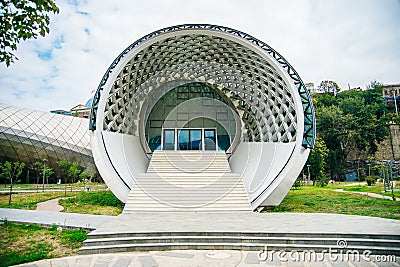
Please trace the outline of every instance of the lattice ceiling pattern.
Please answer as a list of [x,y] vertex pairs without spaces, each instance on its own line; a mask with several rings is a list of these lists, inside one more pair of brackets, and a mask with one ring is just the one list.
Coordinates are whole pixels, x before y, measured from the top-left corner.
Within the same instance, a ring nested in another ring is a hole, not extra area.
[[113,63],[103,78],[94,98],[91,117],[91,130],[96,129],[96,115],[101,92],[111,72],[128,52],[143,41],[166,32],[184,29],[192,29],[185,35],[178,35],[162,39],[139,51],[123,66],[118,68],[119,74],[115,80],[107,98],[102,129],[110,131],[138,135],[138,117],[144,98],[163,83],[175,80],[184,80],[202,82],[212,85],[229,99],[241,117],[245,127],[245,133],[244,140],[258,142],[292,142],[296,140],[297,132],[296,110],[293,102],[293,98],[283,78],[278,74],[277,70],[260,55],[249,48],[229,39],[202,32],[193,33],[193,29],[209,29],[228,32],[252,42],[262,48],[279,62],[293,80],[300,94],[305,116],[305,128],[302,145],[313,148],[315,136],[315,121],[313,107],[308,93],[294,69],[275,51],[264,43],[245,34],[228,28],[210,25],[182,25],[164,29],[146,36],[136,42],[126,49]]
[[283,79],[269,63],[253,51],[233,41],[214,36],[193,34],[168,38],[153,44],[135,55],[124,67],[116,79],[108,97],[105,111],[104,130],[137,135],[137,123],[140,107],[144,97],[159,86],[163,81],[182,80],[202,81],[208,84],[212,84],[228,97],[239,112],[247,130],[247,134],[244,138],[249,141],[280,142],[291,142],[296,140],[296,113],[292,97]]
[[32,110],[20,108],[3,104],[0,104],[0,157],[11,158],[19,161],[32,163],[36,161],[41,161],[46,158],[53,168],[57,168],[56,162],[62,160],[76,162],[82,166],[91,169],[95,169],[90,144],[90,136],[87,128],[89,121],[84,119]]

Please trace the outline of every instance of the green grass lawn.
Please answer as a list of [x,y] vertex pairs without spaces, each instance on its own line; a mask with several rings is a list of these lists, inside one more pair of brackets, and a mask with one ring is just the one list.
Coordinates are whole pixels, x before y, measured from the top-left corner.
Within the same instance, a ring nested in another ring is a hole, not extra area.
[[[66,188],[67,192],[73,190],[79,190],[84,191],[84,187],[89,186],[90,186],[92,192],[93,191],[100,190],[104,190],[108,187],[103,183],[96,183],[90,182],[92,183],[85,184],[81,183],[67,184],[68,185],[62,184],[43,184],[30,184],[13,184],[13,191],[19,190],[40,191],[44,188],[46,190],[64,190],[66,186]],[[9,190],[9,184],[3,185],[5,184],[1,185],[0,186],[0,192],[8,192]]]
[[117,197],[115,197],[111,191],[98,191],[94,192],[79,192],[72,198],[60,200],[59,204],[65,207],[64,210],[73,213],[91,214],[102,215],[110,215],[114,216],[118,215],[122,212],[124,205]]
[[[362,186],[364,185],[358,186],[344,186],[339,188],[343,188],[345,191],[362,192],[368,192],[375,193],[392,197],[392,193],[391,190],[384,192],[383,188],[383,184],[376,184],[378,185],[370,186]],[[395,189],[393,193],[396,198],[400,198],[400,191]]]
[[[64,207],[63,212],[88,214],[107,215],[115,216],[120,214],[123,210],[124,204],[109,191],[104,190],[102,191],[98,191],[88,192],[84,191],[80,192],[67,192],[67,199],[61,199],[58,203]],[[0,208],[5,208],[28,209],[32,210],[36,209],[36,204],[45,201],[56,198],[64,198],[65,196],[64,192],[33,192],[31,193],[23,193],[13,194],[12,198],[12,202],[10,206],[8,205],[9,195],[5,194],[0,194]]]
[[43,227],[31,224],[27,225],[11,223],[6,221],[0,225],[0,267],[14,265],[44,259],[72,255],[76,254],[83,241],[86,237],[87,233],[81,230],[64,230],[61,232],[57,232],[55,225],[51,228],[43,228]]
[[267,208],[265,212],[293,212],[316,213],[330,213],[347,214],[369,216],[396,219],[400,219],[400,202],[396,201],[380,199],[351,193],[352,192],[344,193],[333,192],[334,189],[341,188],[350,191],[352,187],[335,184],[324,187],[310,186],[303,186],[299,189],[291,190],[283,201],[280,206]]
[[[34,192],[30,193],[20,193],[12,195],[12,202],[10,206],[8,205],[9,201],[9,194],[0,194],[0,208],[7,208],[24,209],[28,209],[32,210],[36,209],[36,203],[43,202],[52,199],[65,196],[64,192]],[[78,192],[67,192],[67,197],[76,196]]]

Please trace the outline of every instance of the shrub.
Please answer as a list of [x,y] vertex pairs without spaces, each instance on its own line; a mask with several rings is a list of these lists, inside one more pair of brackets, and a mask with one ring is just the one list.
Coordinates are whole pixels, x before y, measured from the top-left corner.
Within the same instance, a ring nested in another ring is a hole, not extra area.
[[365,181],[367,182],[368,186],[371,186],[375,184],[378,178],[379,177],[373,176],[370,176],[366,177]]
[[316,185],[318,186],[323,187],[327,185],[328,184],[328,180],[327,178],[323,176],[319,176],[318,178],[317,176]]
[[300,189],[303,184],[303,179],[300,175],[296,180],[292,187],[292,189]]

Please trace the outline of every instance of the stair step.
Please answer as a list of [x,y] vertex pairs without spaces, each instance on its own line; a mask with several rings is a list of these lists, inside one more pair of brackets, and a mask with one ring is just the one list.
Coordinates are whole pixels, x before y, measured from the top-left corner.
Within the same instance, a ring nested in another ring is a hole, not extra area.
[[123,212],[154,211],[239,211],[252,210],[242,181],[240,175],[231,173],[230,167],[224,151],[155,151],[152,156],[147,173],[139,175],[135,178],[137,185],[131,191],[129,195]]
[[[104,245],[111,243],[117,243],[121,244],[132,243],[184,243],[192,242],[197,243],[208,243],[212,242],[219,243],[225,242],[234,243],[257,243],[280,244],[316,244],[331,245],[333,248],[337,246],[337,238],[318,238],[296,237],[273,237],[251,236],[199,236],[195,235],[187,236],[181,236],[142,236],[124,237],[92,238],[86,240],[82,243],[86,246]],[[373,246],[400,247],[400,241],[396,240],[376,239],[362,239],[364,238],[352,239],[346,238],[347,244],[352,246],[357,245],[363,245],[366,243]]]
[[186,236],[210,236],[219,237],[223,236],[234,237],[261,238],[265,237],[278,238],[285,238],[290,239],[294,238],[305,239],[332,239],[339,240],[337,239],[354,240],[392,240],[396,242],[400,242],[400,235],[390,234],[381,235],[375,234],[368,234],[336,233],[311,233],[303,232],[305,233],[267,232],[227,232],[217,231],[207,232],[185,231],[163,232],[135,232],[134,230],[131,232],[103,232],[95,231],[88,234],[86,238],[106,238],[129,237],[153,237]]
[[[217,243],[194,243],[190,242],[184,243],[156,243],[134,244],[121,244],[97,246],[83,247],[79,250],[79,254],[105,253],[110,252],[142,251],[155,250],[157,251],[162,250],[198,249],[207,250],[253,250],[259,251],[265,249],[267,246],[269,251],[274,250],[294,250],[301,251],[303,250],[319,252],[326,251],[326,245],[302,244],[279,244],[257,243],[231,243],[227,242]],[[373,254],[400,255],[400,248],[387,247],[357,246],[349,246],[346,248],[340,249],[344,252],[348,250],[350,251],[354,250],[363,251],[369,250]]]

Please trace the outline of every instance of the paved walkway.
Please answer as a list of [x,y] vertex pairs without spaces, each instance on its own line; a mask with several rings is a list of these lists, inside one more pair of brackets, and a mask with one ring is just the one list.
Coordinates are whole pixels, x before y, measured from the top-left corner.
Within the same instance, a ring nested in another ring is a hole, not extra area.
[[38,203],[37,202],[37,206],[36,210],[43,211],[61,212],[64,208],[63,206],[59,205],[59,200],[63,198],[56,198],[50,200]]
[[[198,231],[247,232],[308,233],[343,233],[376,234],[392,234],[396,235],[400,233],[400,220],[394,220],[362,216],[331,214],[281,213],[255,213],[251,212],[221,213],[187,212],[143,213],[122,214],[118,216],[106,216],[10,209],[0,209],[0,219],[6,219],[10,221],[51,225],[55,224],[64,226],[94,229],[97,233],[167,231]],[[21,266],[119,266],[141,266],[145,267],[156,266],[265,266],[269,265],[280,266],[400,266],[400,258],[394,259],[398,262],[380,262],[375,258],[375,264],[364,260],[360,262],[334,259],[320,257],[316,260],[295,262],[286,257],[280,258],[276,254],[271,261],[271,254],[266,262],[258,259],[258,252],[236,251],[196,251],[182,250],[180,251],[164,251],[140,252],[76,256],[56,259],[44,260],[23,265]]]
[[11,209],[0,208],[0,220],[7,220],[12,222],[33,223],[43,225],[48,225],[50,226],[54,224],[59,225],[70,228],[82,228],[92,230],[98,228],[105,223],[115,217],[111,216],[95,215],[70,213],[58,212],[57,213],[48,211],[29,210]]
[[[335,192],[350,193],[359,194],[376,198],[383,199],[392,200],[392,197],[390,196],[385,196],[380,194],[369,192],[364,192],[350,191],[346,191],[342,189],[336,189]],[[396,201],[400,201],[400,198],[396,198]]]
[[317,254],[317,257],[305,260],[301,260],[301,255],[298,261],[296,256],[280,256],[270,253],[267,260],[264,253],[243,251],[206,251],[198,250],[194,251],[188,250],[181,251],[165,251],[130,253],[91,255],[68,257],[63,258],[38,261],[33,263],[17,265],[27,267],[42,267],[67,266],[76,267],[74,266],[101,267],[112,266],[117,267],[140,266],[144,267],[167,266],[175,267],[180,266],[270,266],[319,266],[317,267],[330,266],[352,267],[357,266],[400,266],[400,258],[389,259],[385,258],[385,262],[378,256],[373,256],[363,259],[364,258],[348,260],[344,255],[342,259],[336,255],[327,255]]

